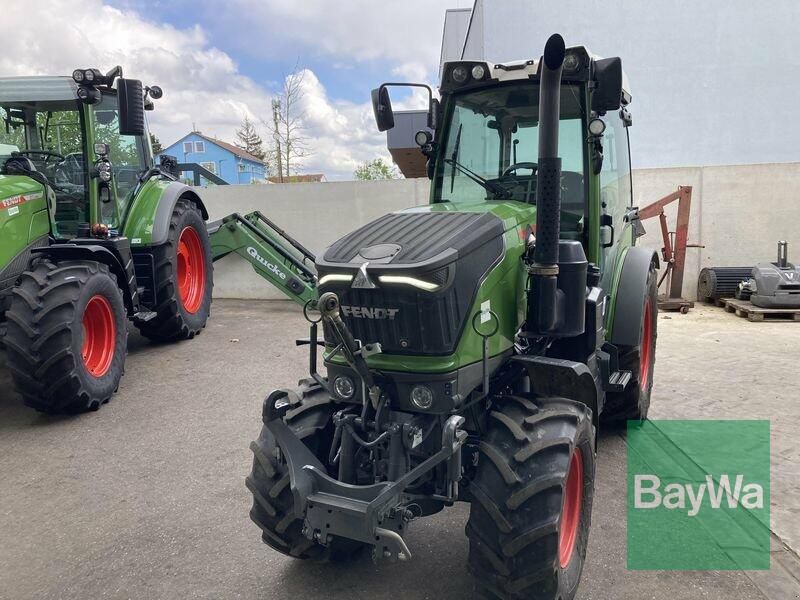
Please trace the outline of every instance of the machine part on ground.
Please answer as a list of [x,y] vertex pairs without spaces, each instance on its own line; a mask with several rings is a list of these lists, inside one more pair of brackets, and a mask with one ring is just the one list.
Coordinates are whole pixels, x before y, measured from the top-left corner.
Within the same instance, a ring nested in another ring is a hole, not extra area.
[[712,300],[735,297],[738,286],[740,282],[750,279],[753,267],[711,267],[702,269],[698,277],[698,298],[702,300]]
[[734,297],[739,300],[749,301],[756,287],[755,285],[755,281],[751,279],[740,282],[737,287]]
[[751,279],[749,280],[750,300],[754,306],[765,308],[800,308],[800,268],[788,261],[788,242],[779,240],[777,261],[773,263],[759,263],[753,268]]
[[143,111],[151,109],[161,90],[124,77],[120,66],[104,74],[96,69],[78,69],[69,77],[26,77],[0,78],[0,116],[5,124],[0,145],[9,155],[0,157],[0,342],[6,346],[14,385],[29,406],[48,412],[72,412],[95,409],[109,400],[120,384],[126,355],[127,319],[132,321],[151,337],[159,339],[190,338],[203,328],[209,313],[212,281],[211,254],[205,223],[207,212],[196,192],[155,166]]
[[[604,131],[611,127],[617,139],[626,139],[631,120],[620,58],[597,59],[583,47],[566,48],[561,36],[549,38],[542,58],[513,63],[460,61],[445,63],[438,101],[429,95],[429,134],[419,136],[432,181],[430,204],[385,215],[344,236],[316,257],[259,214],[233,215],[210,226],[213,256],[237,253],[303,308],[310,327],[308,339],[310,380],[268,394],[262,409],[263,431],[253,446],[255,467],[246,484],[253,495],[252,515],[267,545],[298,558],[335,558],[369,546],[374,559],[412,559],[405,535],[412,522],[459,502],[470,502],[470,566],[480,592],[492,598],[574,599],[584,561],[591,514],[597,427],[606,416],[646,419],[655,362],[658,253],[635,245],[640,224],[632,204],[629,171],[615,173],[613,189],[602,184]],[[388,88],[402,84],[386,83],[373,91],[373,109],[380,132],[395,125]],[[628,153],[618,154],[616,170],[629,168]],[[498,152],[485,152],[488,139],[500,144]],[[318,369],[318,347],[323,346],[323,374]]]
[[[682,293],[686,256],[686,250],[691,247],[702,248],[702,245],[688,243],[688,234],[692,195],[692,186],[679,186],[678,190],[638,210],[638,219],[642,221],[655,217],[659,218],[663,242],[662,253],[662,259],[666,266],[663,274],[658,282],[658,288],[669,277],[669,292],[664,296],[659,296],[658,305],[661,310],[676,310],[685,315],[695,302],[682,298]],[[671,232],[668,227],[665,207],[675,201],[678,201],[677,219],[675,231]]]

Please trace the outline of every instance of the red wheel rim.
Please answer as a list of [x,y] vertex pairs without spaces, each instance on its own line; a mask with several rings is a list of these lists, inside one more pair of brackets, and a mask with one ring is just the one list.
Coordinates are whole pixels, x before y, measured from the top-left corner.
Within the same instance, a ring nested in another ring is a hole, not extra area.
[[640,356],[639,379],[641,389],[646,390],[649,388],[650,380],[650,373],[652,346],[652,314],[651,303],[648,297],[645,303],[644,310],[642,332],[642,338],[640,350]]
[[583,501],[583,465],[581,449],[576,448],[571,458],[564,493],[564,498],[559,535],[559,562],[562,570],[569,565],[575,549],[581,518],[581,513]]
[[200,237],[196,230],[192,227],[186,227],[180,235],[177,254],[178,272],[178,285],[179,293],[184,309],[189,313],[194,314],[199,310],[203,302],[206,278],[206,272],[205,255]]
[[103,376],[109,371],[115,354],[116,338],[116,327],[113,310],[107,298],[101,295],[95,295],[89,301],[84,311],[82,322],[84,335],[82,351],[82,359],[87,370],[91,375],[98,378]]

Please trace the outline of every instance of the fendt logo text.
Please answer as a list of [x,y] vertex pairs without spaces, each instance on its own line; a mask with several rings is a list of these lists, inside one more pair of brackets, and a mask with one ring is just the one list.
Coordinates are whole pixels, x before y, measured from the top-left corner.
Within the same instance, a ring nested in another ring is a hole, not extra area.
[[745,483],[743,474],[732,477],[727,474],[719,476],[718,481],[710,474],[706,475],[705,482],[698,485],[675,483],[669,483],[663,486],[660,478],[656,475],[636,474],[634,480],[634,508],[650,510],[662,507],[671,510],[687,511],[687,516],[696,517],[705,503],[712,510],[717,510],[725,507],[733,509],[740,507],[751,510],[764,508],[764,490],[761,485],[754,483]]
[[281,271],[277,266],[270,262],[259,254],[256,249],[252,247],[247,247],[247,253],[268,269],[284,280],[287,278],[286,274]]
[[377,308],[341,305],[341,309],[344,316],[377,320],[384,320],[382,319],[394,320],[397,313],[399,313],[399,309],[395,308]]

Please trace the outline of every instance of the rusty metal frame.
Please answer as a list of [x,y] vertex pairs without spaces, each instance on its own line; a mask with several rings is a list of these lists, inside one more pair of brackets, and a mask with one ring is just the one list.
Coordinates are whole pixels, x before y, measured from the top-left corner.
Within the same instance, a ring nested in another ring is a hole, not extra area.
[[[663,241],[662,256],[667,266],[659,284],[660,285],[671,272],[671,279],[668,299],[681,299],[686,259],[686,251],[688,247],[702,247],[696,244],[688,244],[688,234],[692,195],[692,186],[679,186],[677,190],[638,210],[640,221],[655,217],[659,218]],[[678,201],[678,209],[674,243],[667,222],[665,207],[675,201]]]

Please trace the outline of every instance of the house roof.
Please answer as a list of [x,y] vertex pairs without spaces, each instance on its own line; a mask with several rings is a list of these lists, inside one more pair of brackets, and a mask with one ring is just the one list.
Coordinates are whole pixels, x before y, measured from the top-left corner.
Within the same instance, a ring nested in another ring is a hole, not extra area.
[[230,143],[208,136],[196,131],[193,131],[183,137],[166,148],[168,148],[182,142],[191,135],[195,135],[228,151],[240,158],[263,165],[265,164],[263,160]]
[[323,182],[327,180],[324,174],[304,174],[302,175],[283,176],[283,181],[277,176],[268,177],[268,181],[271,183],[304,183]]

